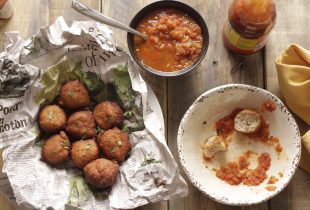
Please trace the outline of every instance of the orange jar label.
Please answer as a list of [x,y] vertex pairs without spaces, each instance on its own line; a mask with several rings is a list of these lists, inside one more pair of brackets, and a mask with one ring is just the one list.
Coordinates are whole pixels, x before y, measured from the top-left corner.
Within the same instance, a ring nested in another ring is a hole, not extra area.
[[266,35],[257,39],[251,39],[243,37],[234,30],[230,24],[228,20],[224,26],[223,34],[224,42],[227,48],[238,53],[245,54],[252,54],[258,51],[262,48],[263,48],[265,44],[267,39]]

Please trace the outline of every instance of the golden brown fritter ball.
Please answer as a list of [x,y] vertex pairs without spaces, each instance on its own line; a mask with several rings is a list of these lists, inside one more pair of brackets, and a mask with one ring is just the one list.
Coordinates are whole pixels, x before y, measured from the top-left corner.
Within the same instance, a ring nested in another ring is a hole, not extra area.
[[85,87],[77,80],[73,80],[75,81],[70,81],[63,85],[60,91],[60,95],[58,99],[59,104],[64,107],[74,109],[78,109],[89,106],[90,102],[90,99],[89,94]]
[[119,107],[117,103],[109,101],[104,101],[106,102],[102,102],[95,107],[94,112],[94,117],[96,122],[102,129],[106,130],[112,128],[116,126],[120,126],[122,124],[123,120],[123,112],[121,108]]
[[124,160],[131,148],[131,144],[129,141],[129,135],[116,127],[115,128],[102,132],[98,135],[98,139],[99,146],[102,151],[107,158],[111,159],[115,159],[119,162],[125,161]]
[[95,122],[91,112],[89,111],[80,111],[74,113],[70,116],[68,120],[66,129],[67,133],[71,135],[72,137],[80,139],[86,139],[95,137],[97,132],[95,126]]
[[60,164],[70,159],[70,149],[71,145],[69,140],[65,132],[61,131],[60,134],[56,134],[47,139],[44,143],[42,150],[41,156],[41,160],[52,165],[55,165]]
[[95,140],[91,139],[87,140],[81,140],[76,142],[72,144],[71,155],[72,160],[75,166],[82,169],[85,165],[94,160],[99,158],[99,148]]
[[107,159],[101,158],[93,161],[87,164],[83,169],[85,176],[87,182],[91,185],[97,188],[102,189],[112,186],[115,183],[119,168],[118,164]]
[[39,115],[39,125],[41,129],[47,133],[54,133],[58,132],[66,127],[66,125],[67,119],[65,111],[57,105],[46,105],[41,111]]

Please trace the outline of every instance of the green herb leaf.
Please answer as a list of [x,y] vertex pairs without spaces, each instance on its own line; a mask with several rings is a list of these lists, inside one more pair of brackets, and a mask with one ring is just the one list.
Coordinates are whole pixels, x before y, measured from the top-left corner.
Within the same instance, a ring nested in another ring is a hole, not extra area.
[[91,198],[92,194],[92,193],[88,185],[85,180],[82,176],[74,176],[70,181],[70,188],[68,200],[68,204],[79,207],[80,206],[82,206],[85,202]]
[[52,120],[54,115],[52,111],[48,111],[48,119],[49,121]]
[[67,141],[65,140],[63,140],[60,142],[61,146],[67,146]]
[[127,63],[124,65],[119,65],[114,69],[113,82],[117,96],[124,110],[124,115],[125,121],[124,119],[122,130],[129,133],[134,131],[143,130],[145,127],[143,121],[142,101],[138,98],[141,97],[140,93],[133,90],[130,78],[128,71]]
[[98,124],[96,127],[97,132],[101,132],[105,130],[103,129],[102,129]]
[[69,150],[70,148],[68,146],[68,142],[66,140],[62,140],[60,143],[63,148]]
[[118,147],[114,147],[111,149],[111,153],[115,153],[118,149]]
[[85,129],[82,133],[82,137],[81,135],[82,139],[86,139],[88,136],[87,130],[86,132]]
[[85,147],[86,150],[90,150],[93,146],[92,144],[86,144]]
[[76,96],[76,93],[71,91],[70,92],[69,91],[67,95],[72,98]]
[[146,153],[143,161],[141,164],[141,166],[144,166],[157,163],[159,163],[162,161],[157,160],[154,158],[152,153]]

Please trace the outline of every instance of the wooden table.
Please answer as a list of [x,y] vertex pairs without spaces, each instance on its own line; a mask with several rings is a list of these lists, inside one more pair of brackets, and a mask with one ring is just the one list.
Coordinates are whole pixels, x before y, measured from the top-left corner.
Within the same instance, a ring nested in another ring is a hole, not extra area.
[[[164,115],[167,139],[168,144],[177,162],[178,156],[176,148],[176,136],[179,123],[183,115],[194,99],[207,90],[217,86],[229,83],[244,83],[264,88],[281,97],[278,87],[276,71],[274,60],[290,43],[295,42],[310,50],[310,15],[308,11],[310,7],[310,0],[275,0],[277,8],[277,23],[265,48],[260,52],[247,58],[242,68],[232,74],[230,70],[241,62],[226,51],[222,43],[221,34],[223,24],[227,17],[227,10],[231,1],[225,0],[193,0],[184,1],[199,11],[204,18],[208,26],[210,35],[210,43],[207,55],[197,69],[186,75],[176,78],[163,78],[151,75],[141,70],[142,75],[154,90],[161,105]],[[250,207],[231,207],[214,202],[205,196],[192,186],[187,178],[190,194],[185,198],[178,198],[170,201],[147,205],[137,209],[146,210],[200,210],[204,209],[213,210],[229,210],[238,209],[261,210],[305,210],[310,209],[310,175],[299,169],[286,189],[277,196],[269,201]],[[74,20],[88,20],[71,9],[71,0],[30,0],[24,1],[12,0],[15,9],[15,13],[12,19],[0,28],[1,32],[16,30],[20,32],[22,37],[26,38],[38,31],[40,27],[52,23],[57,16],[64,16],[69,25]],[[111,17],[128,24],[137,11],[152,1],[148,0],[84,0],[83,2]],[[113,28],[115,38],[120,45],[126,49],[126,33]],[[3,204],[4,197],[0,197],[0,210],[13,209],[10,205]],[[308,128],[302,121],[296,118],[300,126],[302,135]],[[1,43],[3,38],[1,34]]]

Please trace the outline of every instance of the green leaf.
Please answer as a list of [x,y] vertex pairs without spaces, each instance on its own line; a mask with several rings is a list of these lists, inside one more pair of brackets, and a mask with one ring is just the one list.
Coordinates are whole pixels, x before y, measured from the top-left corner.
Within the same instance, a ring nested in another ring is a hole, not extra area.
[[[51,67],[44,71],[41,81],[43,88],[40,92],[36,94],[35,98],[35,102],[39,105],[44,105],[52,102],[59,94],[61,88],[63,84],[69,81],[74,80],[79,80],[86,88],[89,92],[92,99],[96,98],[99,94],[100,99],[105,99],[109,98],[110,91],[107,85],[101,80],[100,76],[95,73],[91,72],[87,72],[83,71],[81,65],[68,60],[64,60]],[[73,97],[75,96],[75,93],[69,91],[68,96]]]
[[80,206],[82,206],[92,195],[92,193],[88,185],[85,180],[82,176],[74,176],[70,181],[70,191],[68,199],[68,204],[79,207]]
[[159,163],[162,161],[157,160],[154,158],[152,153],[146,153],[143,161],[141,164],[141,166],[151,165],[152,164]]
[[99,132],[99,133],[105,130],[103,129],[98,125],[96,127],[97,132]]
[[62,85],[66,82],[72,80],[79,79],[81,74],[81,68],[80,66],[66,60],[64,60],[55,65],[50,67],[46,70],[44,72],[42,76],[41,83],[43,87],[43,89],[35,95],[35,102],[39,105],[44,105],[52,102],[59,94]]
[[136,104],[137,98],[137,97],[141,97],[140,93],[137,92],[132,89],[132,86],[130,78],[128,71],[127,64],[123,65],[119,65],[114,69],[113,80],[113,85],[114,83],[116,93],[121,104],[124,110],[125,110],[124,115],[125,121],[124,119],[122,130],[129,133],[135,131],[142,130],[145,128],[143,120],[142,105],[142,100],[140,100],[140,104]]
[[[54,101],[58,96],[62,85],[71,80],[78,80],[86,87],[89,92],[91,100],[90,110],[92,110],[94,106],[103,101],[108,100],[116,101],[120,104],[124,111],[124,121],[122,126],[122,130],[129,133],[135,131],[142,130],[145,128],[143,120],[142,102],[140,93],[133,90],[132,87],[130,78],[127,67],[127,64],[118,66],[113,70],[112,83],[106,84],[101,80],[100,75],[92,72],[86,72],[81,69],[81,65],[68,60],[64,60],[46,70],[45,70],[40,81],[43,87],[35,96],[35,102],[40,106],[48,104]],[[73,97],[74,95],[69,92],[68,94]],[[102,130],[96,129],[100,132]]]
[[72,98],[76,96],[76,94],[75,93],[70,91],[67,95]]
[[119,65],[114,69],[113,80],[113,84],[114,84],[117,95],[123,106],[123,107],[126,111],[131,109],[134,105],[136,97],[137,97],[137,93],[132,89],[131,82],[127,67],[127,63],[126,65]]

